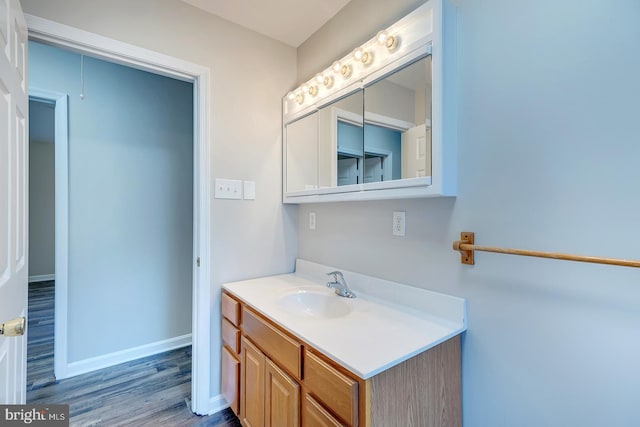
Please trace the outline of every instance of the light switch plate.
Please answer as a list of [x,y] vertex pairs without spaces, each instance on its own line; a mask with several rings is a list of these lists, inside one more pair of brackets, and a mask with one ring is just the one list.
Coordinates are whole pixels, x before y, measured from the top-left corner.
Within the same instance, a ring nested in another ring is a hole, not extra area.
[[255,200],[255,181],[243,181],[243,198],[246,200]]
[[242,180],[235,180],[216,178],[215,183],[215,198],[220,199],[242,199]]

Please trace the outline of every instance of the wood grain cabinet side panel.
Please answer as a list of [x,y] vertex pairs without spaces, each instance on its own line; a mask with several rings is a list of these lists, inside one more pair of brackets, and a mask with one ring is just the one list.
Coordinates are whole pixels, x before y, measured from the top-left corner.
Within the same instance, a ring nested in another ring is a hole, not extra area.
[[223,292],[221,302],[221,311],[223,316],[231,322],[234,326],[239,327],[240,325],[240,309],[241,307],[240,302],[235,299],[225,292]]
[[237,415],[239,415],[239,393],[240,371],[240,362],[237,357],[226,348],[222,348],[221,365],[221,373],[222,393],[229,404],[233,412]]
[[275,362],[295,377],[301,379],[302,353],[302,345],[298,342],[289,337],[264,320],[256,314],[246,308],[243,308],[243,333],[247,336]]
[[325,408],[308,394],[305,394],[305,397],[303,405],[303,427],[346,427],[346,425],[342,423],[331,415]]
[[265,391],[265,379],[266,359],[264,354],[246,339],[242,336],[241,353],[241,395],[240,400],[241,414],[240,418],[244,427],[264,427],[265,405],[264,393]]
[[304,382],[307,389],[313,396],[317,398],[329,408],[338,416],[350,426],[354,427],[358,425],[358,382],[353,379],[348,377],[335,369],[316,355],[308,351],[305,351],[304,368]]
[[387,427],[391,425],[400,425],[408,427],[462,427],[461,380],[461,360],[459,335],[369,379],[368,382],[368,391],[370,418],[367,427]]
[[266,372],[265,409],[265,427],[299,427],[300,423],[300,386],[293,379],[280,369],[271,361],[267,359]]

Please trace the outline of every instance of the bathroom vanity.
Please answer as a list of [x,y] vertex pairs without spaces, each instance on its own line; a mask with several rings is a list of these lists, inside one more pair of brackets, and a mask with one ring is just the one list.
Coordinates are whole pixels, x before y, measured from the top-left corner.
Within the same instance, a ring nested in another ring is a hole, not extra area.
[[338,296],[325,286],[332,267],[297,259],[295,273],[224,284],[222,298],[222,392],[233,410],[247,427],[313,426],[386,427],[393,425],[428,427],[429,426],[461,426],[460,334],[466,329],[466,309],[464,299],[424,290],[343,270],[345,280],[358,297],[351,299]]

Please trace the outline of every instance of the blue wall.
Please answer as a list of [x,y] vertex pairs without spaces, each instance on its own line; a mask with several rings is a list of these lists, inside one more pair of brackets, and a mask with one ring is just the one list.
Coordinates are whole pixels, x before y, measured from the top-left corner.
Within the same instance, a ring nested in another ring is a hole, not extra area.
[[69,94],[69,181],[70,243],[68,297],[68,359],[73,362],[191,333],[192,257],[193,89],[191,84],[86,57],[84,61],[84,100],[80,100],[80,55],[36,43],[29,43],[30,87]]
[[363,146],[363,127],[355,125],[338,120],[338,152],[346,149],[349,153],[356,152],[362,156]]
[[392,179],[401,179],[401,166],[402,162],[401,149],[401,132],[384,127],[369,124],[365,124],[364,129],[364,137],[366,142],[365,151],[367,154],[372,152],[377,154],[378,150],[383,150],[386,152],[391,152],[392,156]]

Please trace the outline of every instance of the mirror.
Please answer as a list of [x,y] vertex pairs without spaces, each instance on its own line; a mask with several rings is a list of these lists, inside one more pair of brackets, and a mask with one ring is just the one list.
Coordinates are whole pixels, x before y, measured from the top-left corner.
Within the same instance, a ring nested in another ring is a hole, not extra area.
[[363,183],[364,137],[363,102],[363,90],[358,91],[320,109],[319,114],[319,148],[318,153],[319,159],[318,170],[320,187],[339,187]]
[[315,112],[300,119],[285,125],[286,139],[286,192],[292,192],[310,190],[318,188],[318,112]]
[[285,126],[286,138],[286,193],[338,187],[345,191],[350,191],[349,185],[370,184],[431,176],[431,56],[426,56],[377,81]]
[[370,183],[431,176],[431,56],[427,56],[366,87],[364,91],[364,183]]

